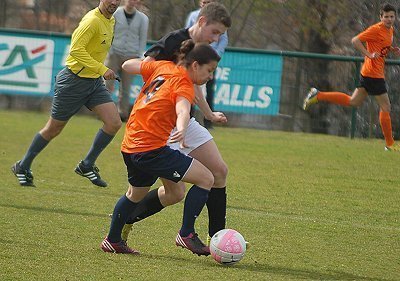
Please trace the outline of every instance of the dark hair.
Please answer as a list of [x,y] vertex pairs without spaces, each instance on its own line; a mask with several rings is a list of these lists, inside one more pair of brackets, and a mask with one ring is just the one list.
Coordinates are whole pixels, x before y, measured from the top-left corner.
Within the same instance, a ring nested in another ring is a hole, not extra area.
[[380,16],[382,16],[384,12],[388,12],[393,11],[395,14],[396,16],[396,10],[394,6],[388,3],[385,3],[381,5],[380,14]]
[[202,15],[203,16],[207,19],[207,24],[216,23],[221,23],[227,28],[231,27],[231,18],[229,13],[225,7],[225,6],[217,2],[212,2],[207,4],[200,10],[198,17],[199,19]]
[[196,61],[201,65],[207,64],[212,61],[218,62],[221,58],[217,53],[209,44],[205,43],[194,43],[193,39],[189,39],[182,42],[177,59],[178,63],[187,67]]

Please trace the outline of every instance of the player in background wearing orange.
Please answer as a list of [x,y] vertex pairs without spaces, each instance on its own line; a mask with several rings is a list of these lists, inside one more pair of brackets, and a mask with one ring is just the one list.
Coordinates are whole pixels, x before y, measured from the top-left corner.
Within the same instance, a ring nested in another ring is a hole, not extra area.
[[400,146],[394,144],[390,113],[391,107],[384,75],[385,58],[390,51],[393,51],[396,55],[400,55],[400,49],[392,47],[393,39],[393,27],[396,17],[396,10],[394,6],[386,3],[381,6],[380,13],[380,22],[371,26],[353,38],[352,43],[356,49],[360,51],[365,57],[361,72],[360,83],[351,96],[341,92],[324,92],[320,91],[315,88],[311,88],[304,101],[303,108],[305,111],[312,105],[322,101],[344,106],[360,106],[368,95],[374,96],[380,108],[379,120],[386,143],[385,150],[392,151],[400,151]]
[[[126,126],[126,129],[121,148],[124,160],[127,167],[129,185],[127,193],[119,199],[114,209],[110,229],[108,235],[101,244],[102,250],[106,252],[134,254],[139,252],[128,247],[121,237],[122,230],[128,218],[148,192],[159,177],[163,184],[180,191],[184,186],[184,181],[193,184],[187,194],[184,205],[184,215],[182,225],[176,240],[177,245],[188,249],[197,255],[210,255],[209,249],[198,237],[194,228],[195,220],[207,202],[209,192],[214,183],[214,177],[211,171],[199,161],[183,153],[168,146],[167,142],[179,143],[182,148],[186,146],[185,137],[189,122],[191,105],[195,100],[194,84],[202,85],[212,78],[220,58],[208,43],[194,44],[193,40],[186,40],[181,46],[177,65],[171,61],[141,61],[137,59],[128,60],[123,65],[123,69],[129,73],[136,74],[141,74],[145,83],[135,103]],[[169,137],[175,126],[175,132]]]

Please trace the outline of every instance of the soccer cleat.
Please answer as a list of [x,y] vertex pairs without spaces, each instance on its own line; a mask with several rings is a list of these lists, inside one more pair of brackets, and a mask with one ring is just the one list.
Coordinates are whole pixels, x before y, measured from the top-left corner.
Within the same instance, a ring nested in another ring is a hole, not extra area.
[[139,251],[135,250],[130,248],[125,241],[122,241],[115,243],[110,242],[106,236],[102,242],[100,246],[103,251],[106,252],[112,253],[129,254],[139,254]]
[[80,161],[75,169],[75,171],[77,174],[87,178],[94,184],[101,187],[107,187],[107,183],[103,180],[101,178],[99,173],[99,169],[94,164],[92,167],[88,167],[83,164],[83,161]]
[[199,256],[203,255],[207,256],[210,255],[210,251],[208,246],[207,246],[198,238],[198,234],[194,233],[190,233],[187,237],[182,237],[178,231],[178,233],[176,237],[176,246],[181,246],[179,247],[185,248],[191,251]]
[[[207,246],[210,246],[211,238],[209,234],[207,234],[207,238],[206,243]],[[251,246],[250,242],[246,241],[245,242],[246,246],[246,250],[248,250]]]
[[317,95],[319,91],[315,88],[310,88],[310,90],[307,95],[305,99],[304,98],[303,106],[303,110],[308,110],[311,105],[318,103]]
[[17,161],[11,168],[11,170],[18,180],[20,185],[23,186],[28,186],[35,187],[34,183],[33,182],[33,175],[30,169],[22,169],[20,165],[20,161]]
[[125,224],[122,230],[121,235],[122,240],[126,242],[128,240],[129,234],[132,230],[133,226],[133,224]]
[[384,150],[387,151],[400,152],[400,145],[396,144],[391,145],[393,146],[385,146]]

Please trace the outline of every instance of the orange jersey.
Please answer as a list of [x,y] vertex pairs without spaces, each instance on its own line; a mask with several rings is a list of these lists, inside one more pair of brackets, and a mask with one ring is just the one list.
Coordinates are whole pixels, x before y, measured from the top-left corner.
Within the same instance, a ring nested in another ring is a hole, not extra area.
[[166,145],[172,130],[175,126],[177,117],[175,108],[177,97],[181,96],[193,103],[195,95],[193,83],[188,74],[186,69],[169,61],[141,62],[141,74],[145,83],[139,95],[136,100],[127,124],[121,148],[122,152],[131,153],[145,152],[156,149]]
[[357,36],[360,41],[366,43],[366,47],[369,53],[373,53],[375,52],[380,54],[379,58],[372,59],[365,57],[364,63],[361,70],[361,74],[365,77],[376,78],[384,78],[384,72],[385,58],[390,50],[393,40],[393,26],[389,29],[381,22],[380,22],[371,26]]

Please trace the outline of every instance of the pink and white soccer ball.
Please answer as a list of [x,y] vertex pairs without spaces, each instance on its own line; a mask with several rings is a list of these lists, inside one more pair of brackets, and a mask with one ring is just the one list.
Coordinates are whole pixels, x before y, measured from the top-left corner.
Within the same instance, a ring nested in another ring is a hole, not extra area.
[[223,229],[213,235],[210,242],[210,250],[211,254],[215,261],[222,264],[233,264],[239,262],[243,257],[246,251],[246,245],[244,237],[240,233],[235,230],[231,229]]

